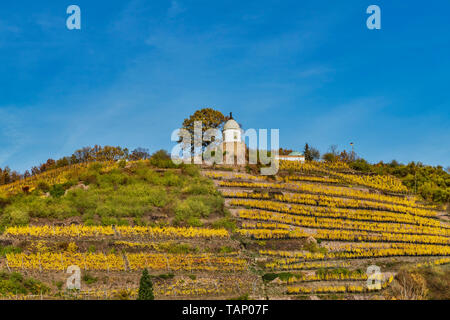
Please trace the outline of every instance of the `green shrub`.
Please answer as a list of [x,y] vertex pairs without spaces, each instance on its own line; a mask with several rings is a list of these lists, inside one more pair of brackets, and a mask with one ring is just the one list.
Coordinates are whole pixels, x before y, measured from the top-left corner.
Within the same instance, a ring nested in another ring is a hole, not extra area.
[[50,195],[55,198],[58,198],[64,195],[65,194],[65,190],[62,185],[58,184],[51,186],[49,193],[50,191]]
[[7,253],[8,254],[13,253],[18,253],[22,252],[22,249],[19,247],[17,247],[10,245],[6,246],[0,246],[0,257],[5,257]]
[[230,300],[249,300],[249,294],[247,293],[244,294],[236,298]]
[[162,179],[161,178],[161,183],[165,186],[181,186],[183,182],[179,175],[169,171],[170,172],[165,172],[165,173]]
[[35,279],[31,278],[26,278],[22,276],[22,274],[16,272],[8,273],[4,272],[0,272],[0,295],[15,294],[24,294],[22,295],[33,294],[35,295],[40,294],[44,294],[50,291],[50,288],[41,282]]
[[289,272],[280,272],[282,273],[278,273],[278,275],[277,275],[280,280],[285,281],[286,281],[291,278],[295,276],[295,275]]
[[191,180],[187,186],[183,189],[183,193],[187,194],[196,195],[217,195],[219,194],[216,189],[213,183],[209,180],[203,179],[204,178],[200,179]]
[[199,218],[195,217],[189,217],[186,221],[187,225],[191,227],[202,227],[203,225],[203,223]]
[[118,167],[121,168],[125,168],[126,164],[127,164],[126,160],[123,159],[118,162]]
[[191,164],[184,164],[181,168],[182,173],[189,176],[194,177],[198,177],[200,174],[199,168],[195,165]]
[[85,283],[89,285],[94,283],[98,281],[98,278],[94,277],[87,273],[85,273],[82,278],[82,279]]
[[269,282],[274,280],[279,276],[275,273],[267,273],[262,276],[262,278],[263,280]]
[[152,281],[147,269],[144,269],[141,276],[139,289],[138,294],[138,300],[154,300],[153,285]]
[[193,218],[197,220],[201,217],[205,217],[209,215],[209,208],[202,202],[193,200],[189,198],[185,200],[178,203],[175,209],[175,220],[178,222],[186,222],[189,220],[194,221]]
[[64,283],[63,281],[57,281],[54,283],[58,290],[61,291],[63,287]]
[[84,172],[86,173],[82,173],[79,177],[80,181],[82,181],[87,185],[95,185],[99,182],[98,181],[99,174],[95,172],[94,173],[90,172]]
[[163,279],[165,280],[174,278],[175,275],[172,273],[168,273],[166,274],[161,274],[157,276],[158,278]]
[[118,220],[116,218],[112,217],[102,217],[101,222],[103,226],[116,225],[118,225]]
[[24,209],[13,207],[11,207],[6,210],[6,212],[9,216],[11,220],[11,223],[15,225],[24,225],[29,223],[30,217],[27,211]]
[[38,189],[44,192],[45,193],[49,192],[50,191],[50,187],[46,182],[42,181],[40,181],[37,185],[37,189]]
[[313,242],[309,242],[303,246],[304,249],[311,252],[312,253],[321,253],[326,254],[327,252],[327,248],[323,247],[321,247],[317,244]]
[[93,226],[98,224],[93,220],[94,219],[89,218],[83,221],[84,225],[89,226]]
[[221,248],[220,246],[220,251],[218,252],[225,254],[225,253],[229,253],[233,252],[233,248],[232,248],[228,246],[222,246]]
[[224,228],[229,230],[233,231],[237,228],[236,223],[233,219],[229,217],[224,217],[226,218],[222,218],[214,222],[213,221],[212,227],[218,229]]
[[185,243],[176,243],[172,241],[168,242],[159,244],[159,248],[165,251],[166,252],[174,254],[186,254],[188,253],[198,251],[189,244]]
[[167,151],[163,150],[160,150],[156,152],[150,157],[149,163],[153,166],[157,167],[158,168],[177,168],[178,166],[172,161],[170,156]]

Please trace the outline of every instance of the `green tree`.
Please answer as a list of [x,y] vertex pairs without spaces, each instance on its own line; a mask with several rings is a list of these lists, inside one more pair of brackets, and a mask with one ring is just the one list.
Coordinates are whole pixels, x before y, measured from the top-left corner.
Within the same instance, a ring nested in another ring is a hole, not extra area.
[[327,162],[335,162],[337,158],[333,153],[329,152],[324,154],[323,153],[322,159]]
[[140,285],[138,293],[138,297],[137,300],[154,300],[153,285],[149,274],[147,269],[144,269],[140,280]]
[[304,149],[303,153],[305,157],[306,162],[307,161],[311,161],[313,160],[310,148],[307,142],[304,147]]
[[[209,129],[221,129],[224,124],[229,118],[225,116],[219,111],[209,108],[204,108],[199,110],[198,110],[192,115],[184,120],[182,124],[182,128],[187,130],[190,134],[192,138],[192,143],[193,145],[194,133],[194,126],[196,121],[202,122],[202,136]],[[208,146],[212,141],[202,141],[202,147],[204,148]]]
[[150,158],[149,150],[144,148],[139,147],[135,149],[134,149],[130,155],[130,157],[129,155],[130,160],[136,160],[145,159],[143,160]]
[[305,160],[308,161],[316,160],[320,159],[320,151],[312,147],[310,147],[308,143],[306,143],[304,149],[303,153],[305,157]]
[[316,161],[320,159],[320,151],[318,149],[311,147],[310,150],[311,155],[313,160],[317,160]]

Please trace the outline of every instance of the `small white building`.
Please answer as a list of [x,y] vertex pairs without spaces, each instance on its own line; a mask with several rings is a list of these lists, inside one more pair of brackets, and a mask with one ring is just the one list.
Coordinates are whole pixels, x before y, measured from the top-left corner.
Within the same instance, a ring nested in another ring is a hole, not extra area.
[[225,163],[231,163],[244,164],[245,160],[245,152],[246,148],[245,144],[242,140],[242,130],[237,122],[232,118],[232,114],[230,112],[230,118],[225,124],[223,128],[223,136],[222,151],[225,155]]
[[279,160],[292,161],[303,162],[301,163],[305,162],[305,158],[303,154],[299,152],[293,151],[295,152],[292,152],[288,155],[278,155],[275,157]]

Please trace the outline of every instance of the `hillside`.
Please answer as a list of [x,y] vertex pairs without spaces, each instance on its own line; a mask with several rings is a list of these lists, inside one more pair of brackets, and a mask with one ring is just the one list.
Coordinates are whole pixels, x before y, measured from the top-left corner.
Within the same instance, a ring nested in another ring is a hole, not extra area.
[[[0,294],[8,298],[48,299],[73,298],[96,299],[135,299],[142,269],[147,268],[152,273],[156,299],[234,299],[238,298],[271,299],[339,299],[444,298],[449,286],[450,227],[447,214],[435,205],[426,203],[411,195],[400,181],[390,176],[366,175],[354,171],[342,163],[309,162],[302,164],[283,162],[276,177],[263,177],[252,173],[255,168],[237,168],[221,167],[169,166],[147,160],[85,163],[55,169],[0,187],[0,209],[2,232],[0,265],[5,275],[17,279],[34,279],[34,290],[17,290],[18,286],[2,284]],[[82,291],[66,292],[67,268],[72,265],[80,266],[82,278]],[[381,268],[381,288],[368,290],[366,270],[371,264]],[[406,295],[404,287],[412,288]]]

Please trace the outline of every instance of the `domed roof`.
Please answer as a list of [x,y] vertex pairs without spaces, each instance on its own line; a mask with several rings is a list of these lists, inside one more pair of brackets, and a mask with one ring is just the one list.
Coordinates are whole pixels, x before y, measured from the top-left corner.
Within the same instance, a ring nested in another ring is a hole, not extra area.
[[288,155],[291,156],[303,156],[303,154],[299,152],[295,151],[293,152],[292,152]]
[[240,127],[238,123],[233,119],[231,119],[227,121],[224,126],[224,130],[233,129],[240,129]]

